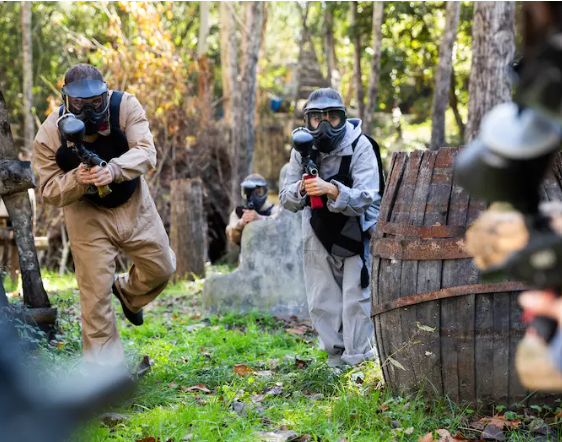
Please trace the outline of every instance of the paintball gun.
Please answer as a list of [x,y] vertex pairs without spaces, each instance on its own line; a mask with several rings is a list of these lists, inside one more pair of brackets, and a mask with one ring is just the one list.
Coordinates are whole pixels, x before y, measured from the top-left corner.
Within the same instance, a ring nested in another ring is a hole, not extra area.
[[[483,118],[479,136],[460,153],[455,164],[455,179],[475,197],[491,202],[507,202],[524,216],[525,225],[529,235],[527,245],[522,249],[514,252],[501,264],[484,272],[484,277],[494,277],[506,275],[513,279],[525,281],[538,288],[551,288],[558,292],[562,286],[562,237],[553,231],[548,217],[539,210],[540,197],[539,188],[551,164],[554,153],[560,148],[560,128],[552,121],[529,107],[521,109],[516,103],[504,103],[495,107]],[[531,325],[546,342],[550,341],[556,332],[557,326],[556,321],[546,318],[536,317]]]
[[[95,166],[103,167],[107,167],[107,162],[91,151],[85,148],[83,144],[83,140],[85,135],[85,125],[82,121],[78,119],[72,114],[64,114],[58,121],[58,125],[61,136],[66,142],[72,142],[72,147],[68,146],[82,163],[91,168]],[[111,193],[112,191],[108,184],[97,188],[98,193],[101,198],[105,197]]]
[[236,213],[239,218],[242,218],[243,215],[245,210],[255,210],[255,206],[252,200],[251,199],[247,199],[247,202],[245,206],[237,206],[236,209]]
[[[306,174],[305,179],[315,178],[318,174],[318,169],[316,165],[310,157],[313,145],[313,136],[304,128],[296,128],[292,134],[292,143],[293,147],[301,156],[303,168]],[[324,207],[321,197],[317,196],[310,196],[311,208],[315,209]]]
[[264,178],[257,174],[252,174],[245,179],[241,184],[241,188],[242,196],[245,202],[245,206],[240,206],[236,207],[236,212],[239,218],[242,218],[245,210],[255,210],[257,211],[263,206],[267,199],[267,182]]

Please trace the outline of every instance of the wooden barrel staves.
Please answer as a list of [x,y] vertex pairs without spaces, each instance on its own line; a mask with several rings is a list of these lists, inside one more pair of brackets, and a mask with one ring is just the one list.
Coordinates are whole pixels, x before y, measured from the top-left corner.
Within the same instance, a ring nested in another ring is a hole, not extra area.
[[[415,151],[409,155],[401,152],[393,154],[390,174],[375,235],[372,240],[372,311],[378,350],[386,383],[395,391],[402,393],[422,391],[440,396],[447,395],[452,401],[488,407],[493,404],[509,405],[526,400],[536,403],[553,400],[551,395],[530,394],[518,381],[514,360],[517,345],[524,332],[516,296],[524,287],[523,283],[508,281],[491,283],[483,280],[465,249],[464,236],[466,229],[486,207],[484,203],[473,198],[453,180],[453,163],[459,149],[444,148],[436,152]],[[561,178],[562,164],[557,156],[552,173],[541,189],[543,200],[562,200]]]

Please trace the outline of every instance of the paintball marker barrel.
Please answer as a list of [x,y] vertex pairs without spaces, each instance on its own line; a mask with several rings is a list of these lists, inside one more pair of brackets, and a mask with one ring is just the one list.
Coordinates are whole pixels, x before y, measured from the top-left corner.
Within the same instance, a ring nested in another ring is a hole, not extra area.
[[[305,128],[300,128],[293,131],[292,138],[292,144],[294,149],[300,154],[303,167],[307,175],[305,179],[315,178],[318,174],[318,169],[314,162],[311,160],[310,156],[313,146],[313,137]],[[322,208],[324,205],[320,197],[316,196],[310,196],[311,209]]]
[[302,159],[302,163],[305,168],[307,173],[311,175],[318,175],[318,170],[315,164],[310,158],[310,154],[312,150],[313,144],[313,137],[308,131],[303,129],[299,130],[298,129],[293,132],[293,141],[292,139],[293,148],[300,154]]

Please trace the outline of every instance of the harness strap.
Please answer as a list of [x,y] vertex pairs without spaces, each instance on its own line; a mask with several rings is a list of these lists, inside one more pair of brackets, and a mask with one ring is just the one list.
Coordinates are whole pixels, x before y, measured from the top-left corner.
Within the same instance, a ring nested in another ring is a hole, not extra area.
[[120,116],[120,106],[122,99],[123,95],[123,91],[113,91],[110,101],[110,128],[113,130],[120,130],[119,118]]

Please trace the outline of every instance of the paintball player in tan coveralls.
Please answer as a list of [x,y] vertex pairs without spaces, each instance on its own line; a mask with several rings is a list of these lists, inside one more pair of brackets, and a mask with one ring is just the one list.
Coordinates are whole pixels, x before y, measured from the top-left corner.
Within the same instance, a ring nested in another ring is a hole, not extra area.
[[[69,236],[81,301],[83,349],[86,361],[108,365],[118,365],[124,362],[123,347],[119,336],[111,300],[112,293],[120,300],[126,318],[135,325],[141,325],[143,321],[142,308],[162,292],[175,271],[175,256],[169,245],[169,240],[146,183],[142,175],[156,166],[156,152],[146,115],[138,100],[128,93],[109,91],[101,73],[92,65],[80,64],[73,67],[67,72],[62,90],[63,104],[58,112],[52,113],[41,126],[34,143],[34,159],[39,178],[39,190],[44,201],[57,207],[62,207]],[[108,162],[107,167],[86,168],[74,154],[60,134],[58,120],[69,112],[85,123],[84,146]],[[132,259],[133,263],[128,273],[115,276],[115,259],[120,249]],[[99,196],[95,186],[110,185],[112,192],[103,198]]]

